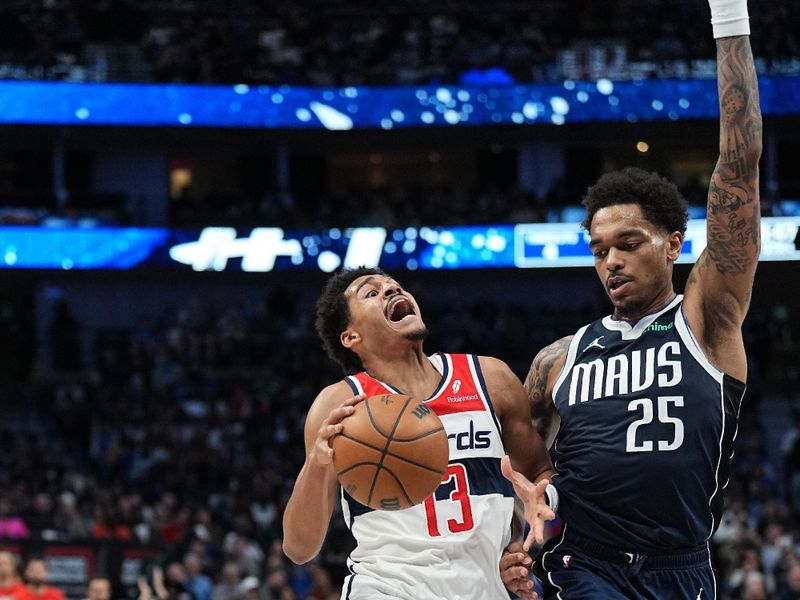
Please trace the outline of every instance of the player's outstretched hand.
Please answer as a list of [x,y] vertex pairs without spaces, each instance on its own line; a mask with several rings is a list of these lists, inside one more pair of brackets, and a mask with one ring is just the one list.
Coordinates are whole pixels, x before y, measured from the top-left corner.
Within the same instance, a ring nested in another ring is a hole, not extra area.
[[509,456],[505,454],[501,461],[501,469],[504,476],[512,483],[515,493],[523,502],[525,519],[530,527],[530,531],[523,544],[523,550],[528,551],[534,542],[542,544],[544,540],[544,523],[556,517],[554,513],[547,504],[545,490],[550,481],[544,479],[535,484],[530,481],[522,474],[512,468]]
[[530,556],[523,548],[521,542],[511,542],[504,550],[501,556],[499,568],[501,579],[508,590],[523,600],[536,600],[540,597],[534,590],[534,585],[529,576],[532,560]]
[[363,393],[352,397],[349,397],[337,407],[332,410],[328,416],[320,425],[315,442],[313,459],[319,464],[326,465],[331,463],[333,459],[333,450],[331,446],[331,441],[334,436],[342,431],[343,427],[341,421],[355,412],[355,405],[367,398]]

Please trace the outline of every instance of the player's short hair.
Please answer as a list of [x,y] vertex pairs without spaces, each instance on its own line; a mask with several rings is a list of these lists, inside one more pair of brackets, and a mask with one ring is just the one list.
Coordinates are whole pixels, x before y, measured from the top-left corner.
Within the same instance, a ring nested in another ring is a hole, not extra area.
[[635,204],[639,205],[645,218],[650,222],[668,233],[678,231],[685,234],[688,217],[688,208],[687,203],[678,190],[676,185],[654,172],[648,172],[632,166],[605,174],[588,189],[582,203],[587,211],[582,226],[589,231],[594,216],[598,210],[609,206],[621,204]]
[[349,326],[351,316],[346,298],[344,294],[353,281],[365,275],[387,275],[382,269],[371,267],[358,267],[358,268],[342,270],[328,279],[316,304],[316,331],[328,356],[340,364],[347,374],[352,374],[363,370],[363,366],[357,354],[341,344],[340,334]]

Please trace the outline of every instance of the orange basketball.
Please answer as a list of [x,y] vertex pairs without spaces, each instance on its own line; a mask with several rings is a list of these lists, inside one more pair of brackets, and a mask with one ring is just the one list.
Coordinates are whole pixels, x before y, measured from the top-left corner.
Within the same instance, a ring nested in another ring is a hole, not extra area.
[[439,417],[424,403],[409,396],[397,394],[387,394],[371,397],[356,405],[354,413],[342,421],[343,431],[332,439],[334,454],[333,462],[340,484],[358,502],[375,509],[394,510],[404,509],[424,501],[438,487],[447,468],[449,457],[449,446],[446,432]]

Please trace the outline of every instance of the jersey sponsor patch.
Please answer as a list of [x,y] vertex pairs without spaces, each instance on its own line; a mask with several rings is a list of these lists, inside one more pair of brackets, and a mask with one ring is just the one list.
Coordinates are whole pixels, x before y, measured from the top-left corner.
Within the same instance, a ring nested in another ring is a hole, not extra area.
[[486,407],[475,389],[465,390],[459,390],[459,393],[451,393],[452,389],[448,389],[447,391],[428,403],[428,404],[438,416],[446,415],[460,412],[479,411],[485,411]]

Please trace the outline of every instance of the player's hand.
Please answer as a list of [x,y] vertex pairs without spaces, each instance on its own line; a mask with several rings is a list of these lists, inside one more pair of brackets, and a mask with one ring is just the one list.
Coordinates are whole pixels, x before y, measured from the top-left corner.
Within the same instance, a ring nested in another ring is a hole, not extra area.
[[529,576],[532,560],[529,554],[525,552],[520,542],[513,542],[505,548],[501,557],[499,566],[501,579],[508,591],[514,594],[523,600],[537,600],[539,596],[534,590],[534,585]]
[[331,446],[331,442],[332,438],[343,430],[342,420],[351,415],[355,410],[355,405],[367,398],[364,393],[359,395],[347,398],[344,402],[334,409],[321,424],[316,437],[312,459],[318,464],[325,465],[331,464],[333,459],[333,450]]
[[531,528],[523,544],[523,550],[528,551],[534,542],[542,544],[544,540],[544,522],[555,518],[555,514],[546,503],[545,490],[550,481],[544,479],[535,484],[530,481],[522,474],[512,468],[509,457],[505,454],[501,461],[501,470],[504,476],[512,483],[515,493],[523,502],[525,519]]

